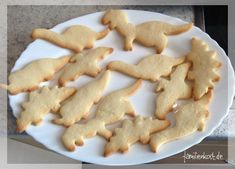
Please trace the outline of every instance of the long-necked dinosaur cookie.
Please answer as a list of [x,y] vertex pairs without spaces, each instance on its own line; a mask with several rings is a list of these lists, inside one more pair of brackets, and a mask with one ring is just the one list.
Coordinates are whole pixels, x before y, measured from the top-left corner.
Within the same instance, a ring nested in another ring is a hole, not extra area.
[[121,89],[113,92],[108,95],[101,100],[96,111],[96,117],[97,117],[103,120],[107,124],[113,123],[122,119],[125,114],[127,114],[131,116],[135,116],[135,110],[128,98],[129,97],[135,93],[141,86],[142,82],[141,80],[137,80],[134,84],[126,88]]
[[110,29],[106,29],[98,33],[85,26],[79,25],[75,25],[68,28],[61,33],[57,33],[53,31],[46,29],[35,29],[32,33],[32,38],[34,39],[38,39],[38,38],[46,40],[63,48],[67,48],[72,50],[76,52],[80,52],[85,48],[92,48],[96,40],[104,38],[108,33]]
[[183,63],[185,64],[178,65],[175,70],[170,76],[170,80],[162,79],[159,81],[156,90],[157,92],[162,91],[157,97],[156,102],[156,113],[155,111],[156,116],[160,119],[165,119],[166,114],[171,111],[173,106],[178,99],[186,99],[191,97],[192,89],[191,85],[185,81],[190,65],[190,63]]
[[187,55],[187,59],[192,62],[192,70],[189,71],[188,75],[188,79],[193,80],[194,82],[193,91],[193,95],[196,100],[200,99],[204,94],[208,92],[208,89],[210,89],[214,87],[214,82],[219,81],[220,78],[218,74],[218,69],[221,65],[221,63],[216,59],[217,55],[215,50],[209,50],[209,46],[204,42],[195,38],[192,38],[192,47],[191,52]]
[[112,53],[113,49],[111,48],[103,47],[100,47],[93,49],[76,54],[75,55],[71,57],[70,62],[72,62],[64,67],[63,72],[59,78],[59,83],[62,87],[63,86],[69,81],[74,80],[83,74],[95,77],[100,71],[100,69],[97,62],[105,58],[108,54]]
[[69,55],[64,57],[58,58],[51,58],[41,59],[31,62],[21,69],[11,73],[9,77],[9,85],[7,85],[1,84],[0,87],[7,89],[11,94],[17,94],[21,92],[25,92],[32,91],[38,88],[39,84],[44,81],[50,80],[56,72],[60,70],[69,60],[70,59]]
[[147,47],[152,47],[156,48],[157,53],[161,53],[166,46],[167,44],[167,39],[168,41],[167,35],[174,35],[182,33],[187,31],[191,28],[193,24],[192,23],[180,25],[173,25],[168,23],[157,21],[151,21],[136,25],[129,23],[128,22],[128,18],[125,12],[124,12],[120,10],[110,10],[105,13],[105,14],[102,19],[102,23],[106,25],[108,24],[110,29],[114,29],[114,28],[125,38],[125,42],[124,49],[127,50],[132,50],[132,47],[133,41],[136,41]]
[[106,129],[105,125],[113,123],[118,121],[122,119],[126,113],[127,114],[133,116],[135,116],[135,111],[133,107],[129,101],[127,100],[129,96],[133,95],[138,89],[141,85],[141,80],[138,80],[137,82],[129,87],[115,91],[104,97],[99,103],[95,114],[95,118],[91,119],[87,123],[83,124],[75,124],[69,127],[64,133],[62,137],[62,141],[65,147],[70,151],[74,151],[76,147],[77,146],[75,145],[80,146],[84,144],[84,139],[87,138],[93,137],[98,134],[106,138],[107,139],[111,137],[112,134],[113,133]]
[[19,118],[17,120],[17,130],[18,132],[22,132],[27,129],[27,128],[30,124],[34,124],[36,125],[40,123],[45,115],[51,111],[55,112],[58,111],[61,102],[71,96],[76,90],[77,89],[62,87],[63,88],[54,87],[50,89],[48,87],[44,87],[39,90],[41,91],[34,91],[30,93],[29,94],[29,100],[25,102],[22,103],[22,108],[24,109],[20,114]]
[[72,97],[65,101],[65,102],[61,107],[59,113],[62,117],[60,118],[54,119],[53,122],[57,124],[62,124],[66,126],[69,126],[80,120],[81,118],[85,118],[88,116],[90,109],[93,104],[98,102],[102,96],[103,92],[107,85],[109,81],[110,77],[110,71],[106,70],[103,74],[103,75],[96,80],[90,82],[86,84],[77,90],[76,95],[75,93]]
[[209,93],[203,96],[200,100],[196,101],[192,101],[188,104],[184,105],[176,112],[175,117],[176,121],[176,125],[172,127],[166,129],[158,133],[152,135],[150,140],[150,144],[152,151],[157,152],[162,144],[166,143],[173,140],[184,137],[193,133],[197,131],[202,131],[205,127],[205,120],[209,113],[208,110],[208,105],[210,101],[212,93],[212,91],[209,92]]
[[110,138],[110,142],[106,143],[105,149],[104,156],[106,156],[110,155],[115,152],[119,151],[124,152],[128,151],[130,145],[135,143],[139,141],[144,144],[148,143],[150,139],[150,134],[160,131],[168,127],[170,123],[169,121],[165,120],[152,119],[151,117],[144,118],[140,116],[137,116],[133,121],[128,119],[124,120],[121,128],[116,128],[115,131],[115,135]]
[[182,63],[185,59],[185,57],[181,57],[175,58],[157,54],[153,54],[155,55],[151,55],[147,56],[140,60],[138,64],[134,65],[119,61],[114,61],[108,64],[108,69],[118,71],[133,77],[147,80],[156,81],[162,76],[167,76],[171,73],[172,69],[172,67]]

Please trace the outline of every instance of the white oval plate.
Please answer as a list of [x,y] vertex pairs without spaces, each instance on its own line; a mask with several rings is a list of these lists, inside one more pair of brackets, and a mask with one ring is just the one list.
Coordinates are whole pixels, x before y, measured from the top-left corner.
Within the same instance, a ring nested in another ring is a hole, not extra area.
[[[162,159],[181,152],[198,143],[211,134],[221,123],[224,118],[227,114],[228,110],[232,103],[232,99],[234,95],[234,73],[230,62],[225,53],[217,43],[197,27],[193,27],[190,31],[176,36],[169,36],[169,42],[167,47],[163,52],[163,54],[176,57],[187,54],[191,48],[191,38],[194,36],[205,41],[211,48],[217,51],[219,60],[223,63],[220,73],[221,79],[216,85],[213,98],[209,108],[210,114],[207,122],[205,131],[196,133],[184,138],[163,145],[158,153],[154,153],[150,151],[149,145],[142,145],[138,143],[132,146],[129,151],[125,154],[116,153],[108,157],[102,157],[103,149],[106,142],[104,139],[98,136],[90,139],[86,139],[84,147],[78,147],[75,152],[68,152],[62,145],[60,138],[65,129],[61,126],[56,125],[50,122],[55,116],[49,113],[40,126],[30,126],[26,132],[39,142],[46,146],[47,148],[71,158],[82,161],[91,163],[109,165],[130,165],[146,163]],[[134,64],[141,58],[150,54],[156,53],[154,49],[144,47],[134,43],[134,47],[132,52],[123,51],[123,40],[116,31],[111,31],[107,37],[96,42],[95,47],[101,46],[105,46],[114,48],[114,52],[100,63],[103,69],[110,61],[119,60]],[[37,59],[49,57],[59,57],[71,52],[42,40],[36,40],[28,46],[26,50],[21,55],[17,61],[12,71],[19,69],[26,64]],[[156,84],[144,81],[142,87],[135,95],[130,98],[138,114],[146,116],[153,116],[155,105],[156,94],[153,92]],[[104,12],[99,12],[72,19],[56,26],[52,30],[56,32],[60,32],[69,26],[77,24],[85,25],[97,31],[102,31],[105,27],[100,22]],[[131,23],[137,24],[151,20],[158,20],[174,24],[184,24],[185,22],[179,19],[161,14],[152,12],[132,10],[125,10]],[[134,82],[135,79],[113,71],[109,85],[104,95],[110,92],[124,87]],[[26,93],[22,93],[14,96],[9,96],[10,102],[14,114],[17,118],[21,110],[20,104],[25,100]],[[84,75],[82,77],[68,85],[73,86],[81,86],[93,79]],[[54,79],[49,85],[56,84]],[[42,85],[48,84],[44,82]]]

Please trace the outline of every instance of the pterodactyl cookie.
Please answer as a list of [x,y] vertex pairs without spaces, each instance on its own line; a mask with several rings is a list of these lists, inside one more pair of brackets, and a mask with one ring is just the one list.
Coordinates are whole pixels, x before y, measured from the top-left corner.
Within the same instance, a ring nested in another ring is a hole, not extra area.
[[9,85],[0,84],[0,88],[1,87],[9,91],[13,95],[17,94],[21,92],[27,92],[31,91],[36,90],[41,82],[46,81],[51,79],[55,73],[61,69],[69,60],[70,59],[69,55],[64,57],[58,58],[51,58],[41,59],[34,61],[31,62],[21,69],[11,73],[9,77]]
[[110,30],[111,29],[115,29],[125,38],[125,42],[124,49],[127,50],[132,50],[133,42],[134,41],[136,41],[143,45],[147,47],[153,47],[156,49],[157,53],[161,53],[166,46],[168,40],[167,36],[170,35],[174,35],[182,33],[187,31],[191,28],[193,24],[191,23],[180,25],[172,25],[172,24],[159,21],[151,21],[136,25],[133,24],[128,22],[128,18],[125,12],[120,10],[108,10],[105,14],[102,19],[102,23],[105,25],[109,25]]
[[92,48],[96,40],[102,39],[103,38],[108,34],[109,30],[110,29],[106,29],[98,33],[85,26],[79,25],[75,25],[66,29],[61,33],[57,33],[51,30],[38,28],[40,29],[35,29],[32,33],[32,38],[35,39],[39,39],[37,38],[43,39],[59,46],[63,48],[71,49],[72,50],[76,52],[80,52],[85,48]]
[[30,93],[29,94],[29,100],[23,103],[22,104],[22,108],[24,109],[20,114],[19,118],[17,118],[17,132],[22,132],[27,129],[27,127],[31,124],[32,124],[36,125],[40,123],[45,115],[51,111],[55,112],[58,111],[61,102],[71,96],[71,95],[77,90],[73,88],[61,87],[63,88],[54,87],[50,89],[48,87],[44,87],[39,90],[41,91],[34,91]]
[[119,61],[114,61],[108,64],[107,68],[111,70],[113,70],[118,71],[133,77],[142,79],[146,80],[157,81],[162,76],[167,76],[171,73],[172,69],[172,67],[182,63],[185,59],[185,57],[181,57],[175,58],[162,55],[154,54],[155,55],[151,55],[147,56],[140,60],[138,64],[134,65]]
[[66,126],[66,127],[71,125],[78,121],[82,118],[86,118],[88,116],[90,109],[93,104],[98,102],[102,96],[103,92],[107,85],[109,81],[110,77],[110,71],[108,70],[103,73],[103,75],[96,80],[90,82],[86,84],[77,90],[76,95],[75,93],[72,97],[65,101],[65,102],[61,107],[59,113],[61,116],[61,118],[54,119],[53,122],[57,124],[62,124]]
[[192,89],[191,85],[185,81],[190,65],[190,63],[183,63],[185,64],[178,65],[175,70],[170,76],[170,80],[162,79],[159,81],[156,90],[157,92],[162,91],[157,97],[156,102],[156,110],[155,115],[160,119],[165,119],[167,113],[171,111],[173,106],[178,99],[186,99],[191,97]]
[[87,123],[83,124],[74,124],[67,129],[64,133],[62,137],[62,141],[65,147],[70,151],[75,151],[76,145],[81,147],[84,143],[84,139],[93,137],[98,134],[98,135],[102,136],[107,139],[108,139],[112,136],[112,132],[111,132],[107,129],[106,129],[105,125],[113,123],[123,119],[124,115],[127,114],[133,116],[135,116],[135,111],[133,107],[129,101],[127,100],[129,96],[133,95],[138,89],[141,85],[141,80],[138,80],[136,83],[129,87],[115,91],[104,97],[99,103],[95,114],[95,118],[91,119]]
[[108,54],[112,53],[113,49],[111,48],[103,47],[100,47],[93,49],[76,54],[71,57],[70,62],[72,62],[64,67],[63,72],[59,78],[59,83],[62,87],[63,86],[69,81],[77,79],[80,76],[86,74],[84,75],[88,75],[94,77],[101,71],[98,65],[98,61],[99,61],[105,58]]
[[166,129],[158,133],[152,135],[150,140],[150,144],[152,151],[157,152],[162,144],[166,143],[170,141],[184,137],[193,133],[197,131],[201,131],[204,130],[205,126],[205,121],[209,113],[208,110],[208,105],[210,101],[212,95],[212,91],[210,91],[199,100],[197,101],[192,101],[189,103],[180,107],[178,111],[176,112],[175,117],[176,122],[175,126]]
[[209,46],[204,42],[195,38],[192,38],[192,47],[191,52],[187,55],[187,59],[192,62],[192,68],[189,72],[188,75],[188,79],[194,81],[193,91],[193,95],[195,99],[196,100],[200,99],[204,94],[208,92],[208,90],[213,88],[214,86],[214,82],[219,81],[220,78],[218,74],[218,69],[221,65],[221,63],[216,59],[217,55],[215,50],[209,50]]
[[110,142],[106,143],[105,149],[104,156],[106,156],[110,155],[115,152],[119,151],[124,152],[128,151],[130,145],[135,143],[139,140],[142,144],[146,144],[149,142],[150,138],[150,134],[160,131],[166,128],[170,125],[170,122],[166,120],[162,120],[154,119],[154,120],[150,117],[146,118],[140,117],[142,116],[137,116],[133,121],[128,119],[124,120],[122,123],[122,127],[120,128],[116,128],[115,131],[115,135],[110,138]]

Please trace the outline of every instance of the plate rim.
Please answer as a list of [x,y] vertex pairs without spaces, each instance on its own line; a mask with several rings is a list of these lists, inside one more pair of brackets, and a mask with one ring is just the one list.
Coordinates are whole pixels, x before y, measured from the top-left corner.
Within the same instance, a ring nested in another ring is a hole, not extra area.
[[[228,97],[228,105],[225,114],[219,121],[210,131],[206,132],[204,132],[203,137],[196,142],[196,140],[194,143],[187,146],[182,150],[176,151],[172,153],[166,157],[160,158],[156,160],[150,159],[149,161],[145,161],[145,163],[147,163],[160,160],[171,156],[188,149],[189,148],[199,143],[204,139],[210,135],[222,122],[227,115],[228,115],[230,107],[231,107],[233,102],[233,98],[235,94],[235,80],[234,71],[233,67],[229,58],[225,52],[217,42],[213,39],[205,32],[204,32],[199,28],[195,26],[193,27],[197,29],[201,32],[212,42],[216,45],[222,54],[222,55],[226,56],[225,58],[227,62],[228,70],[227,74],[231,73],[231,74],[230,78],[228,75],[228,89],[227,93]],[[173,16],[167,15],[160,13],[151,11],[141,10],[123,9],[119,9],[123,11],[143,12],[152,13],[160,15],[164,17],[169,17],[172,19],[177,20],[181,22],[188,23],[183,20]],[[89,15],[93,15],[103,13],[106,11],[99,11],[101,12],[96,12],[88,14],[82,15],[78,17],[67,20],[54,26],[51,30],[55,29],[60,26],[70,21],[75,20],[81,17],[85,17]],[[42,144],[47,148],[50,150],[75,160],[79,160],[77,159],[66,155],[50,148],[50,147],[39,141],[26,130],[26,132],[29,136],[33,137],[36,141]],[[100,163],[97,161],[92,163],[97,164],[98,164],[110,166],[117,166],[130,165],[143,164],[143,162],[130,163],[126,164],[108,164]],[[30,43],[20,55],[20,56],[16,61],[12,69],[13,71],[15,67],[15,66],[19,60],[19,59],[23,54],[35,41],[34,41]],[[90,163],[91,161],[82,160],[81,162],[86,162]],[[12,107],[11,99],[9,99],[10,105]],[[229,81],[231,80],[231,86],[229,82]],[[14,111],[13,114],[15,116]]]

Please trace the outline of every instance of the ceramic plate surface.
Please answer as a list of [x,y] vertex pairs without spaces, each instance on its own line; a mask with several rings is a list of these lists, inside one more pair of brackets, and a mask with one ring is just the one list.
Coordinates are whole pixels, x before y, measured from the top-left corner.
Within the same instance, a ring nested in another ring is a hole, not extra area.
[[[151,152],[149,145],[142,145],[138,143],[132,146],[126,154],[116,153],[108,157],[102,157],[103,151],[106,141],[102,138],[98,136],[90,139],[86,139],[84,147],[78,147],[75,152],[68,152],[63,146],[60,138],[65,129],[61,126],[56,125],[50,122],[56,116],[50,113],[44,119],[40,126],[30,126],[26,132],[39,142],[46,146],[47,148],[71,158],[82,161],[92,163],[108,165],[130,165],[146,163],[162,159],[173,155],[183,151],[200,142],[206,137],[210,135],[221,123],[224,118],[227,114],[234,94],[234,73],[230,62],[225,53],[219,45],[205,33],[195,26],[190,31],[174,36],[169,36],[169,40],[167,48],[161,53],[173,57],[178,57],[187,54],[191,48],[191,38],[194,36],[205,41],[212,49],[217,51],[219,60],[224,64],[220,70],[221,79],[216,85],[214,91],[214,96],[209,108],[210,114],[207,122],[205,131],[196,133],[184,138],[170,142],[162,146],[158,153]],[[144,47],[135,43],[132,52],[123,51],[123,38],[115,31],[111,31],[107,37],[95,43],[95,47],[101,46],[105,46],[114,48],[114,52],[104,60],[100,64],[103,69],[110,61],[119,60],[134,64],[145,56],[155,53],[154,49]],[[12,71],[18,70],[28,63],[37,59],[51,57],[56,58],[71,53],[71,51],[56,46],[43,40],[36,40],[28,46],[26,50],[21,55],[17,61]],[[153,116],[155,107],[155,99],[157,95],[153,92],[156,84],[145,81],[139,91],[133,96],[130,99],[138,114],[145,116]],[[87,26],[97,31],[101,31],[105,28],[100,22],[104,12],[99,12],[69,20],[54,27],[52,30],[59,33],[69,26],[78,24]],[[157,20],[175,24],[184,24],[185,22],[179,19],[161,14],[152,12],[133,10],[124,10],[128,15],[130,23],[139,24],[151,20]],[[135,79],[116,72],[112,72],[110,83],[104,94],[105,96],[112,91],[128,86],[135,81]],[[26,99],[26,94],[22,93],[14,96],[9,95],[10,100],[10,104],[16,117],[18,116],[21,110],[20,104]],[[68,86],[73,86],[80,87],[93,79],[87,76],[83,76],[74,82],[70,82]],[[49,82],[50,86],[56,84],[56,79]],[[96,110],[94,105],[92,111]],[[41,83],[46,86],[48,83]]]

